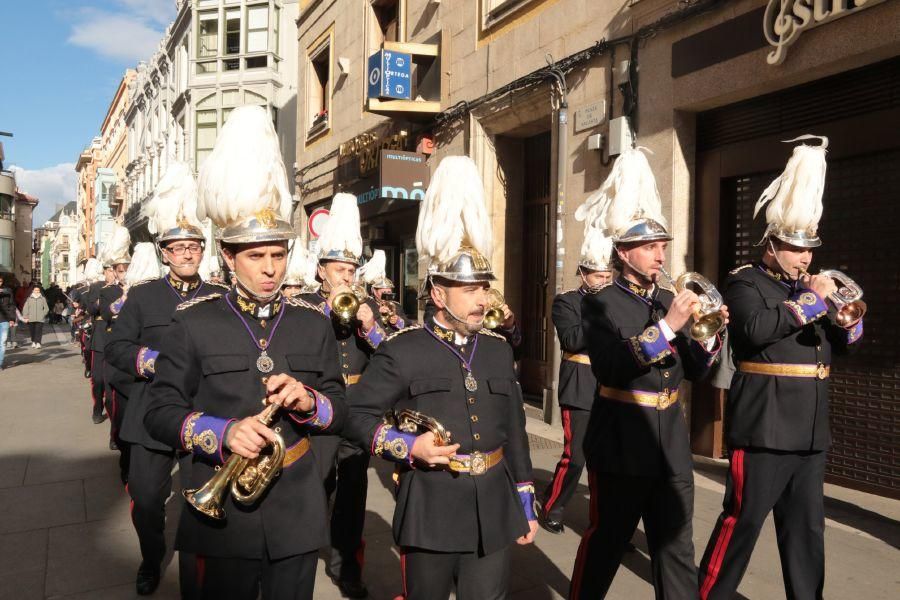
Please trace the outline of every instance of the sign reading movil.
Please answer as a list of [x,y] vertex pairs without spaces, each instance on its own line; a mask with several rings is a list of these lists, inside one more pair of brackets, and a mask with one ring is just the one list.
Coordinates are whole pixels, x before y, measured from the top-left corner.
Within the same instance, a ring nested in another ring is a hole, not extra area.
[[769,0],[764,16],[764,31],[766,39],[774,49],[767,55],[767,63],[778,66],[785,60],[788,48],[797,40],[804,31],[884,2],[887,0]]

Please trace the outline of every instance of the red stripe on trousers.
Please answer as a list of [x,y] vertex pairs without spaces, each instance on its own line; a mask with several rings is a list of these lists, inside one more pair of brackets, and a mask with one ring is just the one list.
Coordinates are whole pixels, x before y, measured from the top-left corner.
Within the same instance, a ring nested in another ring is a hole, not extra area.
[[706,600],[712,588],[716,583],[728,546],[741,511],[744,480],[744,450],[738,449],[733,452],[731,458],[731,472],[734,489],[734,499],[731,514],[724,519],[720,528],[715,547],[707,568],[706,576],[700,590],[700,600]]
[[571,414],[570,409],[562,409],[562,418],[565,444],[563,454],[557,468],[553,483],[551,494],[544,506],[544,516],[548,515],[550,510],[557,500],[561,492],[562,485],[569,467],[571,454],[572,433],[571,428]]
[[596,531],[599,525],[599,513],[596,478],[594,473],[589,470],[590,508],[590,526],[585,532],[582,538],[577,554],[571,585],[570,596],[571,600],[577,600],[579,597],[583,572],[591,538]]
[[198,591],[202,591],[203,586],[205,577],[205,556],[201,555],[196,555],[195,564],[196,568],[195,575],[195,579]]
[[[91,389],[91,394],[94,405],[97,403],[97,399],[94,393],[94,367],[96,366],[95,357],[96,352],[91,350],[91,366],[92,364],[90,381]],[[101,415],[103,411],[103,407],[101,405]]]
[[361,574],[364,567],[365,561],[365,552],[366,542],[364,538],[360,540],[360,543],[355,554],[356,561],[359,566]]
[[393,600],[405,600],[408,596],[407,586],[406,569],[406,555],[405,551],[401,547],[400,552],[401,582],[402,586],[402,595]]

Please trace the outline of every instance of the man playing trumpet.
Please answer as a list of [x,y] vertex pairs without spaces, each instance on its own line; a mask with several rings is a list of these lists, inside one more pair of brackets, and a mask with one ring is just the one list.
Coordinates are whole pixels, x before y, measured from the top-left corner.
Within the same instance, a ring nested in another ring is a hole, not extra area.
[[[580,600],[604,598],[639,521],[643,519],[652,566],[652,581],[658,598],[693,598],[698,594],[692,537],[693,497],[693,468],[687,427],[678,389],[683,379],[696,380],[706,374],[721,346],[718,335],[700,342],[685,334],[700,304],[698,296],[687,288],[675,294],[658,286],[671,235],[666,230],[655,180],[642,150],[631,148],[620,155],[602,189],[579,208],[576,216],[595,224],[614,240],[613,263],[621,273],[611,286],[583,297],[581,310],[587,353],[598,384],[584,444],[590,484],[591,525],[581,540],[572,579],[570,598]],[[727,306],[719,307],[721,320],[727,320]]]
[[[766,218],[768,226],[760,244],[766,246],[761,261],[734,269],[726,283],[725,296],[734,313],[728,332],[736,368],[724,413],[730,464],[722,512],[713,531],[699,569],[700,598],[733,598],[747,566],[761,527],[769,512],[773,510],[786,594],[791,599],[822,598],[824,582],[824,515],[823,492],[826,451],[830,444],[828,401],[831,356],[844,353],[862,338],[862,318],[850,319],[843,327],[834,323],[836,309],[825,302],[837,289],[831,277],[807,275],[815,247],[821,246],[818,230],[825,179],[827,138],[822,138],[819,146],[797,145],[783,174],[772,182],[757,202],[755,214],[767,203]],[[794,141],[816,137],[804,136]]]
[[[336,344],[328,320],[316,308],[301,300],[284,298],[280,289],[288,258],[288,241],[296,236],[286,219],[292,201],[272,119],[261,106],[236,107],[199,174],[198,218],[210,217],[218,228],[222,256],[237,282],[229,291],[202,296],[180,305],[159,349],[154,377],[147,391],[150,401],[144,421],[151,436],[166,445],[193,454],[187,487],[201,490],[217,474],[216,467],[237,457],[255,459],[280,437],[286,451],[277,476],[251,504],[240,503],[230,494],[212,500],[210,505],[183,507],[175,549],[195,554],[201,598],[264,599],[299,598],[312,600],[318,549],[328,544],[327,507],[319,473],[309,447],[309,431],[339,429],[346,413]],[[280,407],[269,427],[258,418],[265,405]],[[225,512],[222,521],[208,516],[217,509]]]

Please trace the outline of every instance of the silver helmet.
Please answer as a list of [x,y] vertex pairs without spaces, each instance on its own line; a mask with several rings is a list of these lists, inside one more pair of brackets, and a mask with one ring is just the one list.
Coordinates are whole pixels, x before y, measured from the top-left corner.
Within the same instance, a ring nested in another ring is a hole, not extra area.
[[657,221],[649,218],[642,218],[635,221],[623,232],[615,237],[616,244],[623,243],[642,242],[669,241],[673,239],[671,235],[663,225]]
[[475,248],[468,246],[462,246],[456,254],[444,263],[434,263],[429,267],[428,276],[461,283],[478,283],[496,281],[490,262]]
[[225,227],[219,230],[216,237],[221,243],[232,244],[285,241],[292,240],[296,237],[296,233],[290,223],[283,219],[272,209],[264,209],[255,213],[243,221]]

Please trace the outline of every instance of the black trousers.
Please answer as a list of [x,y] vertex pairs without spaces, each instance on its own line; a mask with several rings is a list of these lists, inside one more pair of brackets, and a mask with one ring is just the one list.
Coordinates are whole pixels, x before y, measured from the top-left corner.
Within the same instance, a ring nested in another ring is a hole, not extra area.
[[90,351],[90,377],[91,393],[93,404],[93,414],[96,416],[102,415],[104,408],[104,387],[103,369],[102,367],[104,360],[102,352],[94,351]]
[[699,574],[700,598],[707,599],[733,597],[747,567],[761,528],[769,512],[773,510],[786,596],[790,600],[823,598],[824,576],[824,506],[823,493],[826,452],[791,453],[752,449],[732,449],[722,513],[717,521],[701,562]]
[[326,494],[329,498],[334,494],[334,500],[330,525],[331,543],[332,547],[328,567],[329,575],[342,581],[360,581],[364,564],[365,543],[363,536],[367,495],[369,455],[354,445],[338,436],[314,436],[312,440],[314,453],[323,479]]
[[44,323],[40,321],[31,321],[28,323],[30,335],[32,343],[36,343],[40,344],[42,339],[42,335]]
[[562,522],[565,507],[577,489],[580,477],[584,468],[585,462],[583,444],[590,416],[590,411],[568,406],[561,406],[561,414],[564,436],[564,446],[562,455],[555,469],[553,477],[544,492],[542,507],[545,517],[552,520]]
[[[175,451],[160,451],[149,449],[138,444],[131,445],[128,490],[132,500],[131,518],[137,534],[144,563],[152,568],[160,565],[166,553],[165,532],[165,503],[172,489],[172,478],[171,473],[175,459]],[[182,510],[190,510],[186,506]]]
[[574,600],[594,600],[605,597],[617,571],[623,555],[639,521],[643,519],[651,561],[651,572],[657,600],[697,598],[697,571],[694,561],[692,530],[694,488],[692,473],[668,477],[644,477],[594,472],[589,469],[591,498],[590,515],[590,528],[585,532],[579,547],[571,584],[570,598]]
[[205,600],[257,600],[261,596],[262,600],[312,600],[317,562],[317,551],[276,560],[209,557],[197,556],[197,570],[199,597]]
[[409,600],[448,600],[455,585],[457,600],[499,600],[507,598],[508,593],[510,562],[510,552],[509,547],[481,557],[476,553],[444,553],[407,547],[401,549],[401,563],[403,586],[403,597]]

